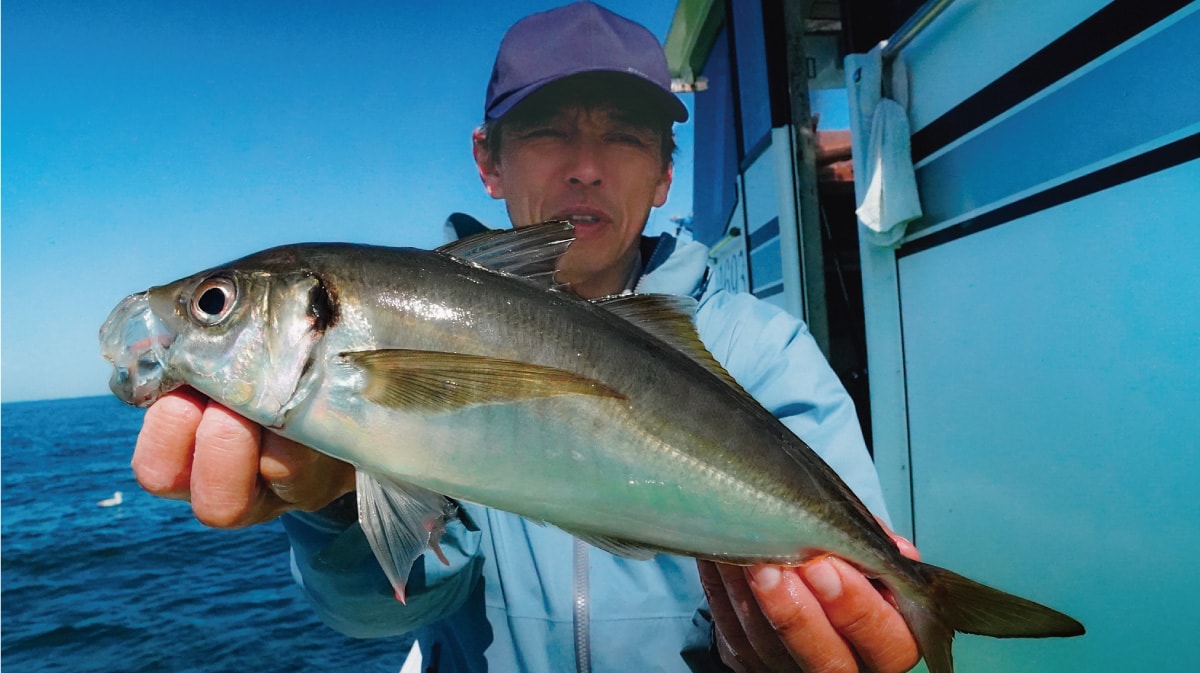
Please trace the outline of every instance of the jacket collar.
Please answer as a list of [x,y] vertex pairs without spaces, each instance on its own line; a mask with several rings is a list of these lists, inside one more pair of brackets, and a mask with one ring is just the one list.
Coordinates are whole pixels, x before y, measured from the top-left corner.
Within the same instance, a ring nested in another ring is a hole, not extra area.
[[634,288],[636,293],[676,294],[699,298],[704,291],[707,280],[708,247],[695,241],[681,241],[666,233],[654,237],[643,237],[641,243],[641,254],[645,264]]

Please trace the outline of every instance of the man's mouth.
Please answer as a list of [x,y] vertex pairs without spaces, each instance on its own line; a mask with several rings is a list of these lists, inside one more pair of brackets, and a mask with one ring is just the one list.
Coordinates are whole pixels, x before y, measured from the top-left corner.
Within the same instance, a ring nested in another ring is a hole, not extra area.
[[591,208],[572,208],[561,211],[556,214],[553,219],[559,219],[568,220],[577,227],[583,229],[593,228],[597,226],[611,221],[607,214],[600,210]]

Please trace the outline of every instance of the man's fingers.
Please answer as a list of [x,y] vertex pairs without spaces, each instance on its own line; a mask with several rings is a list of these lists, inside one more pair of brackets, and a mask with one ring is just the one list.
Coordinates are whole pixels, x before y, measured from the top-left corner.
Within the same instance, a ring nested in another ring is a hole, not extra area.
[[761,565],[747,568],[745,572],[750,586],[765,616],[774,627],[786,648],[802,669],[811,673],[857,673],[859,667],[853,651],[831,624],[822,605],[801,577],[799,568]]
[[906,557],[913,560],[920,560],[920,554],[913,543],[907,539],[895,533],[886,522],[875,516],[877,522],[896,545],[901,554]]
[[160,497],[181,500],[189,499],[193,455],[196,431],[200,423],[207,401],[202,395],[190,389],[181,389],[165,395],[146,410],[142,428],[137,439],[131,464],[137,481],[148,492]]
[[337,498],[355,489],[354,470],[350,465],[271,432],[262,432],[262,448],[259,469],[266,486],[284,502],[297,508],[310,511],[322,508]]
[[193,390],[183,389],[164,396],[147,410],[131,464],[138,482],[149,492],[160,497],[191,501],[194,516],[205,525],[221,528],[243,527],[269,520],[291,508],[317,510],[355,487],[352,466],[269,432]]
[[[743,665],[740,657],[735,650],[734,646],[730,645],[729,640],[723,632],[719,630],[714,630],[714,642],[717,654],[721,662],[728,668],[735,673],[754,673]],[[748,647],[748,642],[743,641],[743,647]]]
[[293,441],[270,432],[263,432],[259,471],[268,488],[274,492],[285,502],[295,503],[303,489],[303,485],[299,483],[308,468],[317,460],[315,452]]
[[271,517],[269,512],[282,509],[277,496],[261,489],[259,475],[259,454],[262,429],[256,424],[217,404],[209,404],[196,434],[196,452],[192,467],[191,500],[195,517],[206,525],[221,528],[235,528],[257,523]]
[[717,648],[723,662],[737,673],[746,673],[765,670],[765,666],[754,651],[742,627],[717,564],[709,561],[698,561],[701,583],[707,597],[714,624]]
[[716,564],[734,610],[746,635],[747,640],[759,659],[764,662],[766,670],[782,673],[800,673],[800,669],[760,607],[746,579],[746,568],[722,564]]
[[920,553],[912,542],[905,538],[889,531],[889,535],[903,556],[913,560],[920,560]]
[[820,602],[829,623],[851,646],[869,670],[879,673],[899,673],[915,666],[919,658],[918,648],[905,622],[898,612],[864,575],[842,560],[834,557],[822,557],[802,566],[800,573],[805,583]]

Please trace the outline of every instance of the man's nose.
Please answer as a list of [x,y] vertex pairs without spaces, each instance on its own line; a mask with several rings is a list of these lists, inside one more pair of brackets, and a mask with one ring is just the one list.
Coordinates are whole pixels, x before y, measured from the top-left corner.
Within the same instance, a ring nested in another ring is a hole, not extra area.
[[603,175],[601,155],[598,147],[595,143],[584,141],[578,143],[573,149],[571,160],[568,168],[567,175],[568,182],[573,185],[579,185],[595,187],[601,186],[603,182]]

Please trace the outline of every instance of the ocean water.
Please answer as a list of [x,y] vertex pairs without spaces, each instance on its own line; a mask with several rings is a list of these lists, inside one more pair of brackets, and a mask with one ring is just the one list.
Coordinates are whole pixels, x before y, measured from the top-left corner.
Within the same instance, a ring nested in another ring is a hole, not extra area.
[[[187,503],[158,499],[140,490],[128,466],[142,414],[111,397],[0,404],[0,473],[2,477],[0,529],[0,664],[10,672],[188,672],[399,671],[409,647],[402,639],[358,640],[346,637],[321,624],[290,577],[286,536],[277,521],[239,531],[208,530],[193,519]],[[123,494],[122,504],[106,507],[98,505],[117,491]]]

